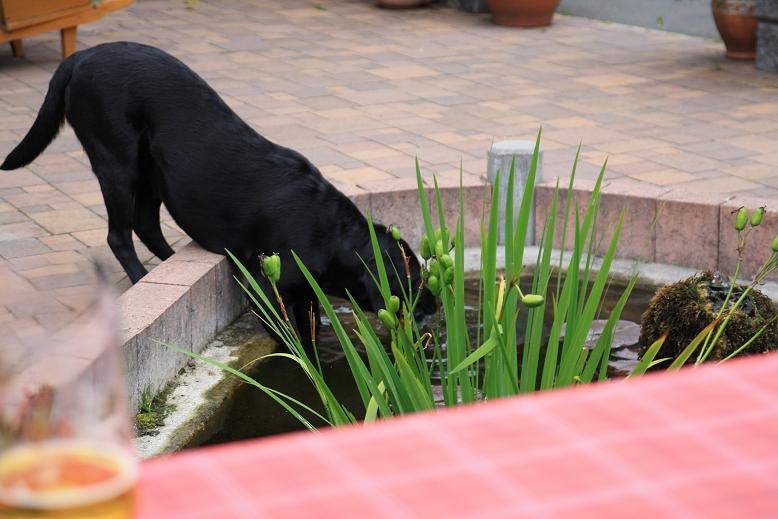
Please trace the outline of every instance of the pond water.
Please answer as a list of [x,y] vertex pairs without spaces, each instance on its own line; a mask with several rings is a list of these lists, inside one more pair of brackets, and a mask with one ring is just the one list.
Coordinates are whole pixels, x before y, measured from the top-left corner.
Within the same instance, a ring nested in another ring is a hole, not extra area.
[[[245,384],[235,391],[221,429],[205,444],[216,444],[288,432],[302,429],[300,423],[280,406],[258,389]],[[655,292],[654,288],[636,286],[622,314],[609,364],[609,377],[625,376],[636,363],[638,355],[637,343],[641,316]],[[326,379],[337,396],[358,416],[364,412],[343,352],[332,330],[325,318],[319,340],[319,355]],[[323,413],[317,393],[299,367],[288,359],[273,358],[260,363],[248,373],[262,384],[280,391],[301,401]],[[472,305],[467,308],[468,324],[471,330],[471,337],[475,337],[477,324],[478,280],[468,281],[466,288],[466,301]],[[602,320],[607,319],[623,290],[624,286],[613,283],[605,295],[598,318]],[[353,328],[349,305],[344,302],[336,302],[335,306],[347,331]],[[526,324],[527,312],[522,310],[517,327],[522,338]],[[552,311],[547,308],[545,332],[546,335],[553,318]],[[530,278],[522,283],[522,291],[530,292]],[[258,322],[253,322],[258,334],[263,332]],[[555,290],[555,286],[549,286],[549,295]],[[593,344],[598,335],[589,337]],[[597,332],[598,326],[593,326],[593,333]],[[375,324],[377,331],[383,328]],[[355,346],[358,341],[353,337]]]

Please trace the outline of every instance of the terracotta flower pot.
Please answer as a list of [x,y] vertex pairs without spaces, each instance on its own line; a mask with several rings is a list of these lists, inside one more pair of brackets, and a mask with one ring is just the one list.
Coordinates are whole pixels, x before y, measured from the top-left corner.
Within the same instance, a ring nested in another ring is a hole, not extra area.
[[419,7],[426,5],[428,2],[428,0],[377,0],[377,5],[380,7],[394,9],[399,9]]
[[727,49],[726,54],[728,58],[739,60],[751,60],[755,59],[757,22],[754,12],[756,1],[752,0],[712,0],[712,10],[715,23]]
[[499,25],[503,25],[519,27],[538,27],[550,25],[554,14],[561,0],[487,0],[487,4],[493,16],[493,21]]

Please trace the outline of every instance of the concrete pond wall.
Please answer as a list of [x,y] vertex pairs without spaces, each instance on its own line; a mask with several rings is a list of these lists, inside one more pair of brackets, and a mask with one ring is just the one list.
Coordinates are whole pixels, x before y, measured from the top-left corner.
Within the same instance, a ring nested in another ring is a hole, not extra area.
[[[206,251],[191,242],[119,297],[122,347],[129,374],[129,389],[132,408],[136,409],[143,391],[159,392],[189,364],[188,357],[160,344],[164,342],[200,353],[219,332],[246,311],[245,300],[228,258]],[[621,259],[612,268],[613,277],[627,278],[638,269],[642,283],[660,284],[684,278],[703,268],[716,268],[728,273],[734,269],[736,233],[731,227],[732,210],[744,205],[753,208],[762,204],[755,199],[705,197],[661,190],[653,192],[631,190],[629,185],[614,181],[603,184],[600,214],[602,222],[611,222],[623,209],[626,215],[618,255]],[[376,222],[397,224],[410,244],[418,243],[423,231],[423,223],[419,214],[417,189],[410,183],[407,190],[353,195],[352,199],[364,212],[371,211]],[[477,269],[479,264],[480,224],[483,202],[488,202],[487,187],[482,182],[464,186],[466,246],[471,247],[466,257],[466,268]],[[778,215],[769,212],[753,237],[754,259],[746,262],[744,273],[746,279],[766,256],[757,251],[769,250],[769,243],[778,231]],[[535,217],[536,235],[541,236],[556,185],[555,181],[538,184],[535,191]],[[453,221],[458,203],[458,184],[441,186],[447,221]],[[581,206],[591,197],[592,184],[582,180],[574,190]],[[165,445],[161,438],[147,454],[158,454],[186,444],[179,433],[178,443]],[[778,294],[775,283],[769,283],[761,289],[775,299]],[[220,350],[217,342],[213,355],[224,355],[223,360],[230,361],[230,353]],[[526,264],[534,260],[536,248],[527,249]],[[606,241],[613,226],[603,225]],[[428,191],[427,196],[435,212],[433,192]],[[219,370],[207,376],[223,377]]]

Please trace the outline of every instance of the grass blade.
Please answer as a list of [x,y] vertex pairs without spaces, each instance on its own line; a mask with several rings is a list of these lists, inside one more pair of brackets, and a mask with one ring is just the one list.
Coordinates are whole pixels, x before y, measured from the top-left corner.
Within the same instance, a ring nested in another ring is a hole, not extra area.
[[714,320],[702,330],[676,358],[667,369],[669,371],[680,369],[694,352],[702,341],[708,336],[719,323],[721,321],[721,317]]

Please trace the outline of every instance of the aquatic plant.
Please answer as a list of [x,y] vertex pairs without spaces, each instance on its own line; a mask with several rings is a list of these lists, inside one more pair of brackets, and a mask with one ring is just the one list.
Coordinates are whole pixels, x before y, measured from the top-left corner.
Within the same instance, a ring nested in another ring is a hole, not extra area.
[[[742,353],[762,353],[778,349],[778,314],[771,300],[756,289],[778,266],[778,235],[773,240],[771,253],[759,268],[750,283],[743,285],[738,284],[738,279],[745,256],[748,239],[753,231],[761,224],[765,213],[765,207],[756,208],[750,215],[747,208],[741,207],[734,212],[733,226],[738,235],[738,258],[733,275],[727,280],[721,274],[709,271],[661,288],[653,299],[643,318],[640,342],[645,347],[662,337],[662,353],[674,361],[671,367],[680,367],[697,353],[693,363],[700,364],[709,360],[726,361]],[[650,357],[658,352],[647,349],[645,356]],[[701,335],[701,341],[694,340]]]
[[[581,212],[573,191],[578,155],[575,160],[561,215],[561,236],[558,240],[557,219],[561,204],[558,182],[539,243],[531,293],[525,294],[518,285],[524,271],[523,262],[538,163],[539,132],[516,220],[508,217],[504,232],[505,273],[498,274],[498,201],[501,197],[499,175],[493,185],[488,208],[488,224],[482,220],[479,325],[474,335],[465,324],[464,201],[460,186],[458,220],[449,223],[437,181],[433,176],[438,224],[436,228],[417,160],[416,171],[420,207],[426,229],[420,245],[424,284],[439,300],[439,326],[425,332],[413,317],[421,287],[413,287],[406,265],[385,265],[370,215],[367,219],[376,262],[373,278],[384,298],[385,307],[378,312],[378,320],[390,335],[386,345],[359,305],[350,295],[356,326],[353,334],[364,350],[364,358],[342,324],[330,301],[298,256],[292,255],[315,293],[341,345],[366,412],[357,418],[334,396],[323,375],[315,347],[307,350],[283,311],[283,302],[275,289],[267,295],[239,261],[230,254],[247,282],[238,281],[255,304],[258,317],[280,338],[289,351],[274,353],[270,357],[284,357],[299,364],[319,394],[326,416],[232,368],[209,359],[202,359],[229,371],[263,391],[297,417],[306,427],[314,428],[302,413],[310,413],[328,424],[336,425],[433,409],[438,404],[449,406],[605,379],[614,329],[637,278],[633,277],[619,299],[594,347],[585,347],[593,322],[600,308],[620,234],[624,212],[614,224],[611,238],[596,275],[593,268],[599,236],[597,221],[604,164],[585,210]],[[514,161],[508,173],[506,214],[512,215],[516,174]],[[263,259],[264,275],[274,287],[280,265],[272,257]],[[407,279],[402,298],[389,294],[389,275]],[[443,401],[436,404],[433,373],[439,373]],[[543,322],[547,311],[553,312],[549,338],[543,338]],[[517,330],[517,322],[520,312],[529,314],[525,330]],[[552,264],[552,248],[556,243],[562,246],[558,264]],[[567,227],[572,223],[572,248],[566,253]],[[556,291],[545,299],[553,276],[557,276]],[[398,240],[400,229],[392,225],[389,231]],[[203,358],[188,351],[178,350],[197,358]]]

